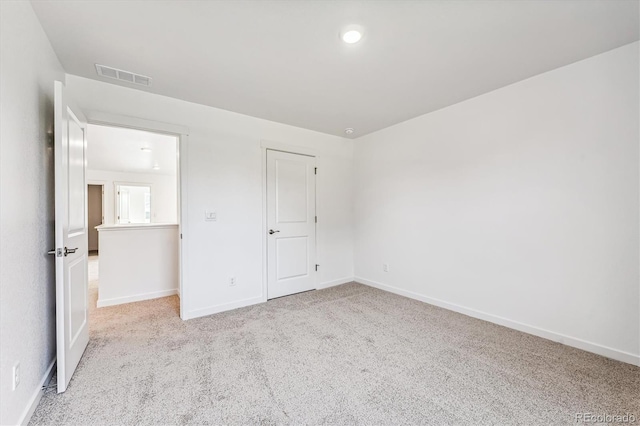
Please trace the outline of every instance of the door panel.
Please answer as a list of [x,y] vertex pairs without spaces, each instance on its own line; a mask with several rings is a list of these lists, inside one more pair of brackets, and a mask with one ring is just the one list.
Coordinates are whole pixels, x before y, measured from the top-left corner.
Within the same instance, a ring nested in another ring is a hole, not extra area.
[[81,256],[69,265],[68,274],[69,279],[67,285],[67,289],[69,308],[69,320],[68,320],[70,340],[71,346],[75,343],[87,322],[87,298],[86,272],[88,268],[86,256]]
[[290,238],[277,238],[276,243],[277,251],[276,255],[277,261],[277,280],[282,280],[309,275],[309,270],[308,247],[309,241],[308,237],[292,237]]
[[307,165],[304,163],[279,159],[275,159],[276,175],[276,207],[277,223],[283,223],[306,222],[308,218],[308,204]]
[[55,145],[55,229],[56,251],[56,322],[57,344],[57,384],[58,392],[65,391],[89,341],[88,322],[88,250],[86,176],[86,121],[80,110],[65,96],[64,85],[57,80],[54,87],[55,99]]
[[267,224],[270,231],[268,235],[267,253],[268,299],[314,289],[316,285],[315,210],[315,157],[277,151],[267,150]]
[[71,109],[67,107],[68,122],[68,157],[67,161],[68,167],[68,202],[69,224],[69,234],[82,233],[85,231],[85,194],[86,190],[84,185],[85,179],[85,152],[84,148],[85,134],[85,130]]

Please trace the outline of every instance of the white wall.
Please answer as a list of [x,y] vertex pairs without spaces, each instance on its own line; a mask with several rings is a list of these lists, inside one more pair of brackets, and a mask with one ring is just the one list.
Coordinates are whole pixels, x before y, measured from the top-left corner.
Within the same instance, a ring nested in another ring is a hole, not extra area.
[[[182,295],[187,318],[259,302],[263,299],[262,160],[261,139],[315,149],[318,154],[317,194],[319,223],[318,244],[319,282],[324,286],[351,280],[353,276],[352,195],[353,142],[350,140],[153,94],[74,76],[67,75],[69,93],[85,111],[94,110],[189,127],[187,147],[188,165],[185,173],[188,184],[186,196],[188,207],[185,220],[187,253],[186,266],[187,291]],[[204,222],[205,209],[217,210],[217,222]],[[227,282],[232,275],[237,277],[237,285],[231,288]]]
[[[356,140],[355,170],[355,269],[357,280],[630,362],[638,363],[640,327],[639,306],[639,144],[638,43],[634,43],[394,126]],[[382,264],[388,263],[391,271],[383,273]]]
[[163,225],[145,224],[113,227],[103,226],[99,228],[100,240],[100,277],[97,307],[110,306],[178,294],[179,271],[178,258],[178,225]]
[[104,184],[104,200],[103,211],[105,218],[105,224],[115,224],[115,182],[140,183],[152,184],[151,194],[152,212],[151,223],[177,223],[177,177],[173,175],[168,175],[147,173],[118,172],[99,170],[95,170],[87,169],[87,179],[90,184]]
[[[15,424],[24,419],[39,389],[44,376],[55,357],[55,299],[54,258],[46,256],[46,251],[54,247],[53,152],[52,148],[53,114],[53,83],[55,79],[64,81],[64,72],[28,2],[1,1],[0,7],[0,183],[0,380],[0,424]],[[12,369],[15,362],[20,362],[21,384],[12,392]]]

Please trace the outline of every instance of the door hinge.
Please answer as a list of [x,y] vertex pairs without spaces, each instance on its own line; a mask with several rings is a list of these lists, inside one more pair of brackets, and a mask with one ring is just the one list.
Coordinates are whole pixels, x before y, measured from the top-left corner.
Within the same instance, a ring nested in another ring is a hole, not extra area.
[[315,223],[319,222],[318,221],[318,219],[316,215],[315,217]]
[[180,239],[184,238],[183,237],[183,235],[181,232],[180,234]]
[[319,265],[320,264],[316,264],[315,267],[315,271],[318,271]]
[[314,170],[314,174],[317,175],[317,167],[315,167]]

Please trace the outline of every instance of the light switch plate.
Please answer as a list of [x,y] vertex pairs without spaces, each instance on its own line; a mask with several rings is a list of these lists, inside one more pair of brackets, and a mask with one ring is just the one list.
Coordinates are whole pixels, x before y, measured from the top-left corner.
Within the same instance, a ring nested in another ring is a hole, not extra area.
[[217,221],[217,212],[213,210],[205,210],[205,221]]

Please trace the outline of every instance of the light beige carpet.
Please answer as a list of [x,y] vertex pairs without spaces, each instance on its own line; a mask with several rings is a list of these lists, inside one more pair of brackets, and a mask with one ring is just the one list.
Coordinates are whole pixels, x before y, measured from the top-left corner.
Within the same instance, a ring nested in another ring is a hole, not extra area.
[[88,279],[89,283],[88,285],[89,289],[97,289],[99,285],[99,259],[98,255],[90,255],[88,258]]
[[[66,393],[46,392],[30,424],[80,425],[179,424],[472,424],[521,425],[575,424],[575,412],[619,414],[631,412],[640,418],[640,369],[632,366],[354,283],[273,300],[267,303],[185,322],[178,317],[178,297],[91,310],[91,342]],[[95,304],[96,289],[90,290]]]

